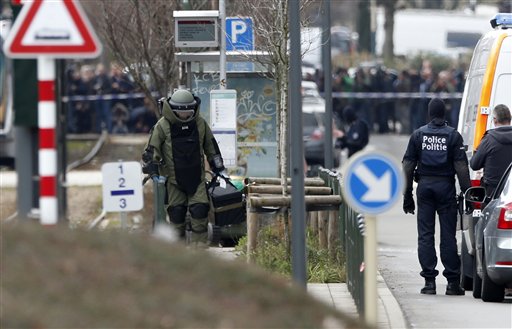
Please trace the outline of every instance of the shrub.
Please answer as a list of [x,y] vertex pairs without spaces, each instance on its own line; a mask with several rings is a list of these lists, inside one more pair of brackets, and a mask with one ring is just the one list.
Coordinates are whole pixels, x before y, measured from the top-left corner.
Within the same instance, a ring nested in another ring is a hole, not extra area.
[[[345,258],[340,246],[335,251],[331,257],[327,249],[320,248],[317,237],[312,232],[308,230],[306,235],[307,265],[307,275],[309,283],[337,283],[346,281]],[[258,246],[251,256],[254,263],[272,272],[291,277],[292,272],[291,261],[291,256],[287,251],[286,246],[277,226],[272,225],[264,228],[259,232],[258,239]],[[240,253],[240,257],[247,258],[247,236],[240,239],[236,249]]]

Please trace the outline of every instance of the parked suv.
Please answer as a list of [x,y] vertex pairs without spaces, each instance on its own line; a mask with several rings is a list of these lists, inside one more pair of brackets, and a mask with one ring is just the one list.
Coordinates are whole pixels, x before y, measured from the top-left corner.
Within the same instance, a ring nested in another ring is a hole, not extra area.
[[465,199],[469,201],[488,204],[483,209],[474,227],[474,238],[475,246],[473,268],[473,296],[487,302],[502,302],[504,298],[505,288],[512,288],[512,169],[512,163],[502,177],[493,195],[487,196],[484,187],[472,187],[466,191]]

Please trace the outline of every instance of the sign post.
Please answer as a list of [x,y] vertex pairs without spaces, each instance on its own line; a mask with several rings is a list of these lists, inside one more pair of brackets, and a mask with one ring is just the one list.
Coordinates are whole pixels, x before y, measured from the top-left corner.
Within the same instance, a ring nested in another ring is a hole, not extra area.
[[57,174],[56,125],[57,119],[55,99],[55,58],[95,58],[101,53],[101,45],[78,2],[74,0],[35,0],[24,5],[9,34],[4,44],[3,49],[6,55],[13,58],[37,58],[38,70],[38,92],[39,164],[40,192],[40,222],[44,225],[55,225],[58,220],[57,191]]
[[383,153],[365,151],[357,154],[347,163],[343,171],[344,183],[342,187],[344,198],[350,206],[359,212],[365,214],[366,224],[366,232],[364,244],[364,281],[365,319],[368,325],[373,327],[377,327],[377,262],[376,215],[390,209],[396,202],[402,194],[404,179],[400,167],[390,156]]

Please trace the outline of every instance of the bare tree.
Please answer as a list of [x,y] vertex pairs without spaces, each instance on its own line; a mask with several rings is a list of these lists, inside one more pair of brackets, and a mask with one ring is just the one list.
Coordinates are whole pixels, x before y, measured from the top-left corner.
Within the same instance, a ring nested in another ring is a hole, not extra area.
[[[151,93],[155,91],[162,95],[166,95],[171,87],[179,85],[179,64],[175,61],[174,30],[173,10],[180,10],[181,0],[127,0],[117,1],[95,0],[89,0],[81,2],[96,28],[106,47],[110,52],[114,60],[124,67],[133,78],[140,90],[156,103]],[[187,2],[190,10],[203,9],[210,5],[210,0],[191,0]]]
[[[288,74],[290,69],[289,52],[289,33],[288,0],[260,0],[256,1],[236,1],[233,5],[232,12],[241,13],[240,17],[250,13],[254,23],[254,32],[257,43],[256,50],[266,55],[264,56],[257,56],[247,59],[255,61],[265,66],[270,67],[269,76],[275,83],[278,130],[279,141],[278,142],[279,172],[284,196],[286,193],[287,164],[288,136],[288,117],[289,113],[288,104]],[[301,0],[301,12],[315,1],[313,0]],[[307,26],[307,19],[304,19],[302,25]]]
[[398,0],[377,0],[377,5],[384,6],[384,12],[385,20],[384,24],[385,34],[385,39],[383,47],[383,53],[384,61],[388,66],[393,62],[394,58],[394,41],[393,37],[394,29],[394,15],[396,11],[396,7]]
[[[247,58],[270,68],[269,75],[275,84],[277,120],[278,124],[278,146],[277,150],[282,191],[282,195],[287,195],[287,178],[288,174],[287,157],[287,150],[289,150],[289,140],[288,125],[289,111],[288,86],[290,66],[289,47],[289,39],[290,35],[288,7],[289,0],[260,0],[256,1],[237,1],[234,9],[243,14],[250,13],[254,23],[254,32],[257,43],[256,50],[266,55]],[[289,256],[291,251],[290,229],[287,209],[283,209],[279,217],[284,226],[284,238]],[[315,0],[301,0],[301,8],[299,12],[303,13],[305,8],[309,6]],[[308,26],[307,20],[303,20],[302,25]]]

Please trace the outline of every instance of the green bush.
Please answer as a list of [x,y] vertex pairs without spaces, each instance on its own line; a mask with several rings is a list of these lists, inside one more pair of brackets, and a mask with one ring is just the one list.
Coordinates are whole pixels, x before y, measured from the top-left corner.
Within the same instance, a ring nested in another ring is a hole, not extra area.
[[[340,246],[330,257],[328,250],[319,247],[318,238],[308,231],[306,235],[307,265],[307,274],[309,283],[335,283],[346,282],[345,258]],[[292,272],[291,257],[287,251],[286,244],[279,231],[276,227],[272,226],[264,227],[259,233],[258,238],[258,247],[251,256],[254,263],[272,272],[291,277]],[[240,257],[247,258],[247,236],[240,239],[236,249],[240,253]]]

